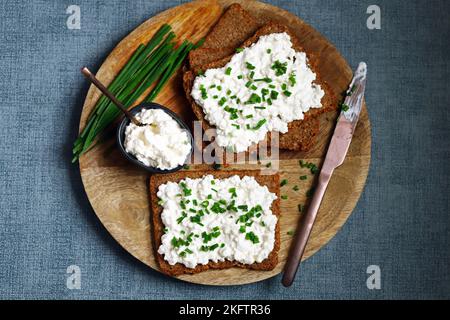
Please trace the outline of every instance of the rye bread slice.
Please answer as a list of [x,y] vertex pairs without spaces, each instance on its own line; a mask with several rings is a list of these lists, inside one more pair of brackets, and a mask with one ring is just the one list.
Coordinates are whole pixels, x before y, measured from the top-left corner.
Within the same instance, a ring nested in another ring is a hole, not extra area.
[[[297,120],[290,123],[288,132],[280,135],[280,141],[279,148],[282,149],[307,151],[314,143],[316,136],[319,130],[319,121],[316,117],[325,112],[336,110],[337,106],[334,94],[328,84],[322,80],[317,68],[317,58],[302,47],[300,42],[286,26],[274,23],[268,23],[262,27],[250,38],[241,44],[240,47],[248,47],[257,42],[260,36],[267,35],[272,33],[285,32],[289,34],[295,50],[306,52],[310,66],[317,76],[315,83],[320,84],[325,93],[322,103],[322,107],[310,109],[305,115],[304,120]],[[227,64],[233,55],[230,55],[221,59],[205,64],[194,69],[186,71],[183,75],[183,86],[194,113],[201,122],[205,131],[213,127],[204,119],[204,115],[202,107],[197,105],[190,94],[196,75],[201,71],[213,68],[220,68]],[[299,133],[304,133],[300,137]]]
[[221,59],[234,53],[236,48],[255,33],[260,26],[259,22],[239,5],[235,3],[229,6],[209,33],[205,38],[205,40],[201,48],[195,49],[189,52],[188,59],[190,68],[193,69],[210,62]]
[[215,25],[206,37],[202,47],[205,48],[216,48],[231,47],[235,48],[251,36],[253,35],[260,25],[258,21],[237,3],[234,3],[229,6]]
[[[152,215],[153,233],[153,237],[156,259],[162,272],[172,276],[184,274],[192,274],[212,269],[224,269],[233,267],[237,267],[256,270],[273,270],[278,262],[278,254],[280,247],[280,226],[279,222],[280,212],[280,178],[279,174],[267,175],[261,175],[259,170],[246,170],[236,171],[218,171],[178,172],[167,174],[151,175],[149,184],[150,200]],[[260,263],[248,264],[243,264],[235,261],[211,262],[205,265],[198,265],[194,268],[188,268],[181,264],[170,265],[164,258],[164,256],[158,253],[158,249],[161,244],[161,238],[163,234],[164,225],[161,219],[162,207],[158,205],[158,201],[157,192],[160,185],[170,181],[177,182],[187,177],[192,178],[199,178],[209,174],[213,175],[216,179],[222,179],[237,175],[241,177],[246,176],[253,176],[259,184],[267,186],[270,192],[275,193],[278,198],[273,202],[271,207],[272,213],[278,217],[278,220],[275,231],[275,243],[273,249],[267,258]]]
[[193,70],[199,70],[202,66],[215,61],[222,59],[235,53],[235,47],[212,48],[208,48],[200,47],[200,48],[190,51],[188,56],[189,68]]

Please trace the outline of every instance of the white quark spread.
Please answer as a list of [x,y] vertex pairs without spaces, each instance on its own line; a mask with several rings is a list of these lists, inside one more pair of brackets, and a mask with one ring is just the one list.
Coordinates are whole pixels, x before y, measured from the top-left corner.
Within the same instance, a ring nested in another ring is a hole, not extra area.
[[288,122],[304,119],[304,113],[311,108],[320,108],[324,92],[320,85],[313,83],[317,75],[309,68],[306,54],[302,52],[297,52],[293,49],[290,37],[287,33],[276,33],[260,37],[255,44],[236,53],[224,68],[209,69],[202,75],[196,77],[191,94],[196,103],[202,107],[207,121],[216,127],[217,131],[216,140],[219,146],[226,147],[238,152],[247,150],[252,144],[263,140],[268,131],[277,131],[284,133],[288,131]]
[[141,127],[131,123],[126,127],[124,144],[126,152],[130,153],[146,166],[150,166],[165,170],[172,169],[184,163],[191,149],[191,143],[187,132],[168,114],[162,110],[158,109],[144,109],[135,115],[136,119],[140,122],[147,125]]
[[277,218],[271,211],[272,202],[277,198],[275,194],[270,192],[266,186],[262,186],[252,177],[246,176],[242,178],[235,176],[224,179],[216,179],[211,175],[207,175],[202,178],[196,179],[187,178],[178,183],[170,182],[160,185],[157,195],[163,208],[161,215],[162,221],[165,227],[158,253],[162,254],[167,262],[172,265],[180,263],[189,268],[193,268],[199,264],[205,265],[209,262],[236,261],[246,264],[258,263],[267,258],[274,247]]

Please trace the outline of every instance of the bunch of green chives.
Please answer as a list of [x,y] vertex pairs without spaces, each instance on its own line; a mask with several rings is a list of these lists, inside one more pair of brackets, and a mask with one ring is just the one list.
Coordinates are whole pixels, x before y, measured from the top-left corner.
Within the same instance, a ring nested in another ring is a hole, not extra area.
[[[117,76],[111,83],[108,88],[126,107],[130,107],[152,84],[156,82],[154,87],[145,99],[145,101],[149,102],[155,99],[164,86],[181,64],[190,50],[199,45],[195,45],[186,40],[176,48],[174,42],[175,34],[171,31],[171,27],[166,24],[160,28],[146,45],[140,44],[129,60]],[[81,155],[87,151],[94,141],[96,137],[116,119],[120,114],[120,110],[106,97],[102,95],[90,115],[87,124],[74,143],[73,148],[73,157],[72,162],[77,161]]]

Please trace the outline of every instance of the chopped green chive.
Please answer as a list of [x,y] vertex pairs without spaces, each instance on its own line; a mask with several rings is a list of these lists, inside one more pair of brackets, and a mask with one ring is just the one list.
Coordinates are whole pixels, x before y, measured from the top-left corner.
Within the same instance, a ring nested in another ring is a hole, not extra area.
[[316,174],[319,170],[319,169],[314,163],[308,162],[304,162],[303,160],[299,160],[299,165],[300,163],[301,168],[306,168],[310,169],[310,170],[312,174]]
[[245,104],[252,104],[261,103],[261,98],[258,94],[254,93],[252,93],[250,97]]
[[281,187],[287,184],[288,182],[288,180],[287,179],[283,179],[280,184]]
[[261,128],[266,122],[268,120],[264,119],[260,119],[262,120],[259,120],[257,124],[253,127],[253,130],[257,130]]
[[252,232],[250,232],[246,234],[245,238],[246,240],[250,240],[253,244],[255,244],[259,243],[259,238]]
[[266,51],[269,55],[272,51],[270,48],[266,50]]
[[202,99],[207,99],[208,97],[206,89],[203,84],[199,86],[201,87],[200,88]]
[[281,199],[285,200],[289,198],[288,197],[287,195],[281,195]]
[[356,90],[357,86],[354,84],[350,90],[347,94],[347,96],[351,96]]
[[225,74],[228,75],[230,75],[232,70],[232,69],[233,68],[229,67],[225,70]]
[[239,79],[243,79],[243,75],[238,75],[237,78]]
[[296,76],[294,71],[290,73],[289,78],[290,85],[293,86],[296,84]]
[[290,230],[292,231],[288,231],[287,234],[288,235],[293,236],[294,235],[294,231]]
[[180,185],[184,194],[185,197],[186,195],[186,197],[191,195],[192,194],[192,190],[187,188],[187,187],[186,183],[182,182],[181,181]]
[[204,226],[201,222],[201,216],[199,215],[194,216],[190,217],[190,221],[194,223],[201,225],[199,226]]
[[270,96],[271,99],[276,100],[279,94],[280,93],[274,90],[272,90]]
[[270,162],[265,165],[268,169],[269,168],[272,166],[272,163]]
[[296,184],[293,188],[294,191],[298,191],[299,189],[299,188]]
[[236,48],[236,52],[239,53],[243,51],[245,49],[243,48]]
[[307,191],[306,195],[308,198],[312,197],[313,193],[314,194],[315,189],[316,188],[312,187]]
[[218,101],[219,106],[223,106],[226,102],[226,98],[224,97],[222,97],[219,101],[219,103]]
[[249,88],[252,84],[252,81],[248,81],[245,85],[245,87]]
[[220,234],[219,227],[215,227],[214,229],[213,227],[213,232],[209,233],[204,232],[203,231],[201,235],[203,239],[203,243],[207,243],[213,239],[219,237],[221,233]]
[[220,91],[222,90],[222,86],[218,85],[220,86],[217,86],[217,90]]
[[246,205],[240,205],[239,204],[238,209],[245,211],[248,211],[248,206]]
[[283,94],[288,97],[292,95],[293,94],[289,91],[285,90],[284,92],[283,90]]
[[213,251],[219,247],[219,244],[213,244],[215,245],[207,246],[201,246],[200,251]]
[[272,81],[273,80],[267,77],[264,78],[254,79],[255,82],[262,82],[271,83]]
[[287,62],[282,63],[278,60],[272,65],[271,69],[275,71],[276,76],[280,76],[286,73],[287,69]]
[[181,238],[179,238],[173,237],[171,241],[172,246],[174,247],[178,247],[185,246],[189,245],[189,242],[186,241]]
[[307,176],[306,175],[302,175],[301,177],[300,175],[300,180],[306,180],[307,178]]
[[201,202],[200,205],[201,206],[205,208],[209,206],[209,201],[205,200]]
[[219,202],[215,202],[211,208],[211,211],[217,214],[219,213],[223,213],[226,212],[226,208],[222,207],[221,203]]
[[252,70],[256,69],[254,68],[256,67],[251,64],[252,63],[246,62],[246,65],[247,69]]

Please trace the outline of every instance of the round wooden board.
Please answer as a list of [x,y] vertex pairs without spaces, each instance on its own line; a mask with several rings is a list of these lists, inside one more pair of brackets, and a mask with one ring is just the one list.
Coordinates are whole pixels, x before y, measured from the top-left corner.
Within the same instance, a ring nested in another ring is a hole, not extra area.
[[[110,233],[128,252],[153,269],[158,270],[153,248],[148,193],[148,174],[125,161],[116,148],[113,133],[80,158],[80,170],[86,193],[93,208],[99,219]],[[107,84],[112,80],[139,44],[148,41],[161,24],[169,23],[177,35],[177,39],[196,41],[205,36],[226,7],[233,2],[238,2],[253,15],[263,21],[274,20],[288,25],[299,38],[306,49],[321,56],[319,68],[323,77],[337,94],[343,92],[351,80],[352,72],[349,66],[333,45],[314,29],[292,14],[277,7],[255,1],[223,0],[202,0],[181,5],[163,12],[145,22],[121,41],[104,62],[97,74],[98,78]],[[321,128],[317,143],[310,152],[280,152],[280,168],[282,177],[291,182],[282,189],[282,194],[288,195],[288,200],[281,200],[281,249],[279,253],[279,263],[273,271],[255,271],[237,268],[222,270],[212,270],[193,275],[184,275],[177,278],[191,282],[210,285],[234,285],[250,283],[269,278],[281,272],[285,262],[292,237],[286,233],[295,229],[300,215],[296,205],[306,202],[306,192],[313,183],[311,178],[304,181],[299,181],[299,176],[308,173],[306,169],[301,169],[297,161],[301,159],[320,164],[323,158],[334,127],[336,114],[326,114],[321,117]],[[334,236],[346,221],[356,204],[363,189],[369,169],[371,144],[370,123],[365,105],[344,164],[335,171],[327,190],[303,258],[307,258],[314,254]],[[180,75],[176,75],[168,84],[156,100],[179,114],[187,121],[193,121],[193,116],[182,89]],[[80,130],[84,127],[87,118],[100,95],[99,91],[91,86],[85,101],[80,123]],[[191,166],[190,170],[201,170],[205,165]],[[300,192],[291,190],[294,183],[300,187]]]

